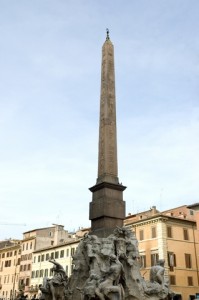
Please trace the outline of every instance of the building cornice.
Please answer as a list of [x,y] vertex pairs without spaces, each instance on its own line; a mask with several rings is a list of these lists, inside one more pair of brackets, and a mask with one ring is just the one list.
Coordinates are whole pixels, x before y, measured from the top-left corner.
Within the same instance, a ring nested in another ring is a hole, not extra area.
[[81,240],[81,237],[80,239],[69,242],[67,242],[53,246],[42,248],[38,250],[33,251],[34,255],[36,253],[46,252],[44,251],[51,250],[59,248],[66,246],[69,246],[74,244],[78,244]]
[[167,216],[163,214],[156,214],[155,216],[151,216],[144,219],[141,219],[136,221],[132,221],[132,222],[125,225],[127,227],[137,227],[146,225],[151,224],[153,224],[159,222],[163,222],[165,223],[171,221],[177,223],[184,223],[192,225],[196,225],[196,221],[191,220],[183,219],[176,217],[171,216]]

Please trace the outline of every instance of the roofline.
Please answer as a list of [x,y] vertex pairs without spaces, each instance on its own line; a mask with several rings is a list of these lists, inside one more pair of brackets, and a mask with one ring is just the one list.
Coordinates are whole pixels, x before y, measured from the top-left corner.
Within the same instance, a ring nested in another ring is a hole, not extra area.
[[186,205],[187,204],[183,205],[169,209],[162,211],[160,212],[163,213],[164,213],[168,211],[168,212],[172,210],[173,210],[184,207],[189,207]]
[[80,242],[82,238],[79,239],[74,241],[69,241],[61,244],[48,247],[39,249],[40,250],[33,251],[33,253],[38,253],[46,250],[50,250],[62,247],[67,245],[76,244]]
[[176,220],[178,221],[191,223],[196,224],[197,222],[193,220],[183,219],[178,217],[170,216],[166,215],[162,213],[161,213],[142,219],[126,224],[125,226],[133,225],[133,224],[146,222],[150,220],[160,218],[171,219],[176,221]]
[[186,206],[189,208],[197,206],[199,206],[199,202],[196,203],[188,205]]
[[35,231],[44,230],[46,229],[55,228],[55,226],[51,226],[49,227],[37,228],[29,231],[23,232],[23,234],[30,233]]

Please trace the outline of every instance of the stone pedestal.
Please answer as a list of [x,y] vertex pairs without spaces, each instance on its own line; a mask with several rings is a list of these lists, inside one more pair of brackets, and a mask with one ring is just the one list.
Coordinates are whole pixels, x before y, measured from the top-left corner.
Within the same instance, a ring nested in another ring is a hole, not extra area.
[[105,182],[101,183],[96,185],[90,188],[90,191],[93,193],[92,202],[90,202],[90,209],[89,218],[91,221],[91,234],[97,235],[99,237],[106,237],[110,235],[116,227],[123,227],[123,221],[125,217],[125,203],[123,200],[123,191],[127,188],[121,184],[116,184]]

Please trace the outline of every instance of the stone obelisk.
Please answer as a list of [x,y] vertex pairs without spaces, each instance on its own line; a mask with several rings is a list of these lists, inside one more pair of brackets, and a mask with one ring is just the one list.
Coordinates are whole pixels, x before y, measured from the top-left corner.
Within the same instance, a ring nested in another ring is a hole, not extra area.
[[98,164],[98,176],[96,184],[89,189],[93,193],[92,202],[90,202],[90,214],[89,218],[91,221],[91,234],[95,234],[99,237],[106,237],[112,233],[117,226],[122,227],[125,216],[125,203],[123,200],[123,192],[126,187],[119,183],[118,175],[117,152],[117,141],[116,118],[115,84],[114,57],[114,48],[109,36],[109,32],[107,29],[107,35],[106,40],[102,48],[101,86],[100,107],[99,141]]

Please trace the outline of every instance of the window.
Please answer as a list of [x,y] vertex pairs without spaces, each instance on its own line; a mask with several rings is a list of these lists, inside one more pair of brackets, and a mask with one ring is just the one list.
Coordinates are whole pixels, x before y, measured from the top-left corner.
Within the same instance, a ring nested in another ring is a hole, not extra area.
[[5,258],[5,253],[3,253],[2,256],[2,258]]
[[41,261],[44,261],[44,256],[45,258],[44,253],[41,257]]
[[172,252],[168,252],[168,264],[170,268],[170,271],[173,271],[174,269],[175,266],[176,268],[176,255]]
[[32,258],[32,254],[31,252],[28,256],[28,260],[31,260]]
[[54,252],[52,252],[51,255],[51,259],[54,259]]
[[35,278],[35,271],[32,271],[31,278]]
[[191,258],[191,254],[186,254],[185,252],[185,264],[186,268],[191,268],[192,266]]
[[66,274],[68,277],[68,266],[66,266]]
[[175,275],[170,275],[170,284],[172,285],[176,285],[176,279]]
[[156,265],[158,260],[159,260],[159,256],[158,253],[152,253],[151,256],[151,266],[155,266]]
[[31,269],[31,265],[29,264],[28,263],[27,270],[30,270]]
[[9,253],[8,251],[6,256],[9,257]]
[[11,260],[6,260],[5,263],[5,267],[10,267],[11,265]]
[[17,251],[15,249],[14,254],[15,257],[17,255]]
[[26,267],[28,266],[24,265],[24,271],[26,271]]
[[168,238],[172,238],[172,227],[171,226],[167,226],[167,236]]
[[9,274],[7,277],[7,283],[9,283]]
[[28,243],[26,243],[26,250],[28,250]]
[[40,277],[39,276],[39,270],[36,270],[35,277],[36,278]]
[[184,228],[183,231],[184,240],[189,240],[188,231],[188,229]]
[[64,256],[64,250],[61,250],[60,253],[60,258],[63,258]]
[[10,257],[12,257],[13,253],[14,252],[10,252]]
[[41,256],[39,254],[38,258],[38,262],[42,261],[41,260]]
[[192,210],[190,210],[190,215],[194,215],[194,211]]
[[72,247],[71,250],[71,256],[73,256],[75,252],[75,248]]
[[44,272],[43,268],[41,271],[40,269],[40,277],[43,277],[44,273]]
[[34,256],[33,262],[36,263],[36,256]]
[[53,246],[54,245],[54,241],[51,241],[51,245]]
[[66,251],[66,255],[68,258],[69,254],[69,249],[67,249]]
[[47,253],[46,256],[46,260],[49,260],[49,253]]
[[25,286],[29,286],[30,281],[28,277],[27,279],[26,277]]
[[32,241],[30,244],[30,249],[32,249]]
[[24,266],[20,265],[20,271],[22,271],[22,267]]
[[47,277],[48,277],[48,269],[45,269],[44,276]]
[[141,230],[139,232],[139,238],[140,240],[144,240],[144,232],[145,231]]
[[156,227],[152,227],[151,230],[151,234],[152,238],[156,238]]
[[20,279],[19,282],[19,283],[23,288],[24,286],[24,279]]
[[53,276],[53,271],[51,267],[50,272],[50,276]]
[[140,255],[140,267],[142,268],[146,268],[146,255]]
[[59,257],[59,251],[56,251],[55,254],[55,259],[58,259]]
[[187,280],[188,286],[193,286],[193,277],[189,276],[188,275]]

